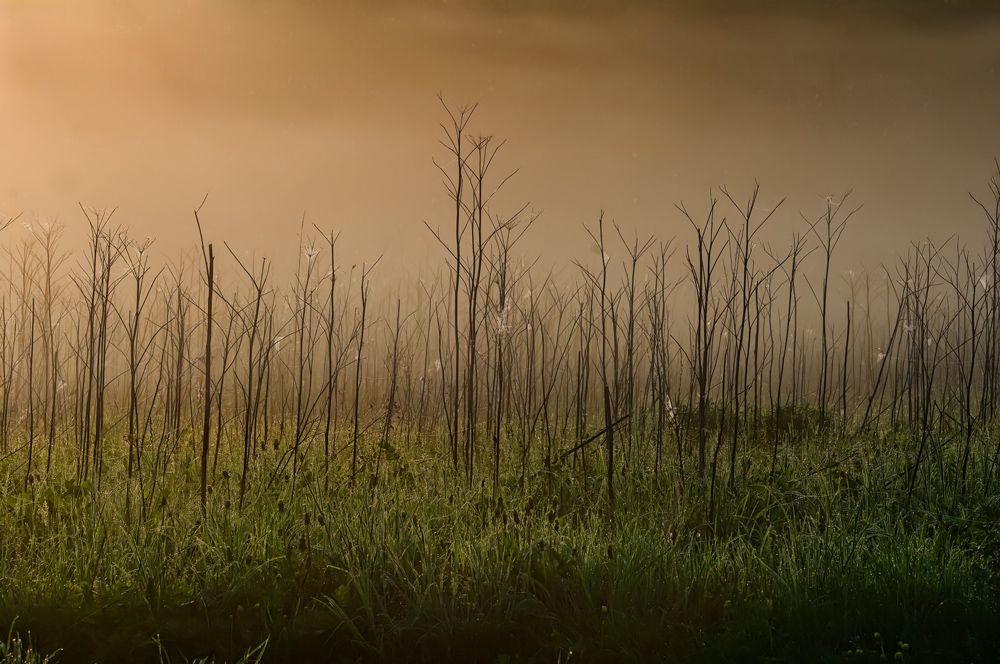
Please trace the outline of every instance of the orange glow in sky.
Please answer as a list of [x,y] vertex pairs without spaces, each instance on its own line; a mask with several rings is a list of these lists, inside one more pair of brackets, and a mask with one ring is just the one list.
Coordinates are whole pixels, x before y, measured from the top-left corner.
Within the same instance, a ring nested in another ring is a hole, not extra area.
[[439,91],[449,104],[479,103],[472,130],[507,139],[496,172],[520,169],[496,203],[500,211],[545,210],[531,236],[532,251],[573,254],[588,246],[581,224],[593,222],[602,209],[624,227],[665,237],[689,231],[673,204],[699,209],[720,184],[742,198],[759,179],[767,203],[790,197],[773,231],[780,237],[821,211],[824,196],[853,190],[851,201],[866,204],[844,242],[857,242],[852,259],[880,261],[926,235],[943,238],[957,231],[977,243],[984,230],[967,192],[983,192],[1000,145],[1000,24],[926,25],[884,17],[806,17],[635,9],[598,12],[502,10],[475,4],[232,2],[0,1],[0,214],[61,219],[72,237],[84,224],[78,205],[118,208],[117,219],[138,236],[156,236],[158,251],[172,253],[197,241],[191,210],[210,192],[203,216],[209,240],[281,259],[297,249],[300,220],[342,232],[341,250],[361,260],[385,254],[390,263],[410,268],[443,259],[423,223],[446,224],[451,210],[431,158],[442,160]]

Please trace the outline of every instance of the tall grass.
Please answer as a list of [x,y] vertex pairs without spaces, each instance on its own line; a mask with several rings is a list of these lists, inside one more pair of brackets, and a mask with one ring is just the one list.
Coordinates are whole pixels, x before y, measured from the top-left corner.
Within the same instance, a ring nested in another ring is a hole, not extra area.
[[[629,236],[601,215],[589,232],[598,261],[578,260],[572,277],[543,274],[517,248],[536,217],[494,209],[494,194],[511,176],[493,174],[503,143],[468,133],[475,108],[449,110],[442,174],[454,208],[454,228],[436,230],[445,267],[418,283],[376,284],[378,260],[346,268],[333,231],[300,224],[301,257],[287,292],[272,284],[269,261],[245,263],[228,243],[228,258],[200,242],[201,256],[156,269],[150,241],[137,242],[113,222],[113,211],[82,210],[91,235],[86,254],[74,261],[58,247],[59,225],[40,225],[9,246],[0,305],[0,480],[4,494],[0,618],[29,630],[63,661],[192,657],[237,658],[268,640],[261,657],[469,660],[508,656],[545,660],[777,658],[885,656],[917,661],[989,657],[998,645],[996,498],[1000,289],[1000,187],[990,179],[991,201],[978,201],[989,239],[981,250],[952,240],[915,243],[898,264],[851,274],[837,290],[835,249],[844,235],[863,233],[833,198],[781,248],[765,241],[764,228],[782,203],[763,214],[759,185],[741,204],[726,189],[699,214],[677,206],[692,231],[661,242]],[[191,232],[212,222],[199,206]]]

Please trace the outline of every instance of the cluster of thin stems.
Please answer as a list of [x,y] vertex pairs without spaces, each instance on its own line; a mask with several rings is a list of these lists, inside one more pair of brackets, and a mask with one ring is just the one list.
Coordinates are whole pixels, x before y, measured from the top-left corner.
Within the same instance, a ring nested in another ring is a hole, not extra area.
[[[957,241],[915,243],[899,262],[876,271],[836,272],[836,250],[854,212],[830,196],[818,217],[805,219],[784,250],[763,242],[765,228],[782,204],[760,212],[757,187],[741,202],[724,189],[700,216],[678,207],[691,232],[668,242],[632,237],[600,216],[588,232],[599,260],[575,262],[575,279],[541,274],[516,246],[535,220],[525,207],[506,215],[495,212],[494,196],[512,176],[492,174],[502,142],[467,132],[475,107],[449,110],[442,143],[448,158],[439,168],[454,208],[447,227],[427,226],[442,248],[443,264],[433,275],[372,294],[377,262],[347,265],[337,253],[337,234],[301,223],[301,253],[289,288],[274,287],[268,259],[245,260],[227,244],[220,255],[202,240],[200,256],[153,268],[150,239],[139,243],[113,222],[113,211],[82,210],[89,232],[88,250],[75,258],[59,249],[60,226],[38,223],[9,248],[0,307],[0,455],[23,466],[24,490],[58,459],[72,460],[76,481],[100,484],[111,462],[125,479],[126,505],[144,515],[172,463],[186,453],[199,460],[202,508],[209,483],[222,470],[239,476],[239,507],[255,482],[320,473],[326,487],[337,481],[376,483],[404,445],[438,456],[461,483],[489,485],[497,498],[506,472],[521,485],[560,466],[602,488],[613,516],[617,481],[640,475],[665,476],[706,496],[713,511],[722,486],[733,489],[754,463],[774,479],[783,454],[833,435],[905,429],[914,442],[910,492],[927,457],[950,445],[962,460],[950,481],[965,483],[970,463],[986,464],[991,479],[1000,449],[976,460],[973,439],[990,431],[1000,402],[1000,190],[991,179],[992,202],[980,204],[990,237],[980,251]],[[201,237],[200,207],[193,223]]]

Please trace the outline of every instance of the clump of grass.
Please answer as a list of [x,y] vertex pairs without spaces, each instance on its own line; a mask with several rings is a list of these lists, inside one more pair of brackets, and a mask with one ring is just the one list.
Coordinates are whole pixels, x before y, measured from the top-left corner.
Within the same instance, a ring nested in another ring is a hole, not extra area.
[[42,655],[31,647],[30,643],[26,645],[22,639],[15,631],[15,623],[12,622],[7,637],[5,641],[0,641],[0,661],[4,664],[47,664],[54,659],[52,655]]

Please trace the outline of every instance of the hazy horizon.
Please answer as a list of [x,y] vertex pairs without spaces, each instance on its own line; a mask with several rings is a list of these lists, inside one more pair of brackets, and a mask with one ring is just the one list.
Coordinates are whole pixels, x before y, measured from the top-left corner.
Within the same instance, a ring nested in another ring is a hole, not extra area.
[[0,215],[59,220],[68,227],[67,243],[79,241],[85,220],[77,205],[118,208],[116,219],[138,237],[156,236],[155,252],[169,257],[197,242],[192,210],[209,193],[202,217],[208,240],[286,262],[297,253],[300,222],[343,233],[338,248],[347,261],[382,260],[407,271],[436,268],[445,258],[423,223],[446,226],[453,212],[432,159],[447,162],[439,123],[448,119],[436,95],[452,106],[479,104],[470,131],[508,140],[495,167],[498,175],[519,169],[496,203],[496,212],[509,215],[525,204],[541,215],[523,249],[559,263],[588,250],[583,224],[594,224],[601,210],[628,231],[688,243],[691,231],[674,206],[682,201],[697,219],[705,212],[710,191],[726,186],[739,201],[760,181],[765,207],[787,197],[770,235],[779,245],[825,208],[824,197],[851,191],[850,206],[864,205],[843,239],[849,266],[887,261],[913,241],[959,235],[972,244],[985,238],[982,215],[968,194],[984,195],[1000,146],[1000,20],[935,21],[882,12],[781,12],[765,1],[757,14],[743,2],[739,12],[699,11],[688,1],[657,10],[642,2],[599,12],[527,7],[528,3],[281,3],[7,2],[0,2]]

